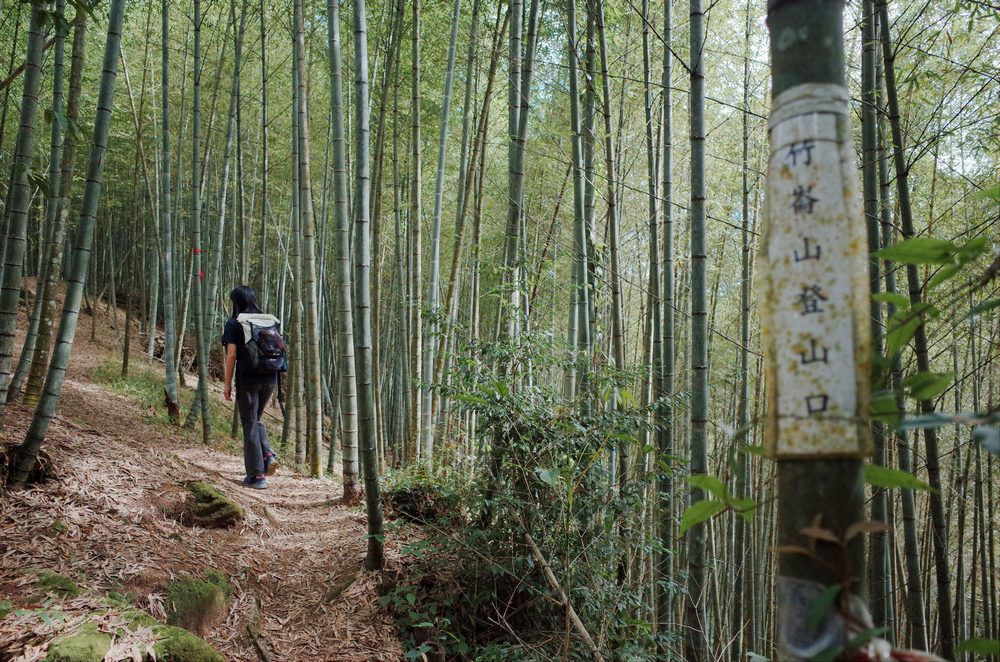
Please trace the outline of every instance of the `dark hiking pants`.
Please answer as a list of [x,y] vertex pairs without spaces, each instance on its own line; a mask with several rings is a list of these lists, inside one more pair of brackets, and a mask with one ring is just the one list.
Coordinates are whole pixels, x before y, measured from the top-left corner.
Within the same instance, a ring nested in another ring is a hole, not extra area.
[[268,436],[265,428],[260,419],[275,387],[273,383],[237,385],[236,394],[239,413],[243,431],[244,445],[244,462],[247,476],[255,478],[265,474],[265,457],[272,453],[268,440]]

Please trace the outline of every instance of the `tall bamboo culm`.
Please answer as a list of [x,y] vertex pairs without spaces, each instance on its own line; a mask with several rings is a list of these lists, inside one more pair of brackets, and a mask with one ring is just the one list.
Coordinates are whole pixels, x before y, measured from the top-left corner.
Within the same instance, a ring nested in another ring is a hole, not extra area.
[[354,351],[353,310],[351,288],[350,247],[350,211],[348,207],[348,179],[344,119],[339,4],[334,0],[329,0],[327,8],[331,96],[333,189],[334,199],[333,212],[336,303],[336,343],[340,384],[340,401],[344,502],[354,502],[361,494],[359,470],[357,418],[357,390]]
[[173,236],[171,208],[170,137],[169,28],[169,0],[163,0],[162,6],[161,83],[161,103],[162,159],[160,176],[161,248],[162,273],[163,277],[161,282],[164,317],[165,402],[168,416],[173,423],[177,423],[179,418],[179,406],[177,390],[176,349],[176,309],[175,305]]
[[371,288],[370,284],[371,254],[370,221],[369,217],[370,183],[369,159],[370,153],[370,107],[369,103],[367,29],[364,0],[353,0],[355,63],[355,102],[356,106],[355,139],[355,193],[354,204],[355,238],[355,349],[357,360],[358,386],[359,440],[364,475],[368,529],[368,542],[365,566],[370,570],[381,569],[384,564],[383,520],[378,471],[377,441],[372,366]]
[[[932,527],[933,554],[935,570],[939,643],[937,653],[947,659],[953,658],[955,642],[947,538],[947,525],[943,501],[937,428],[925,428],[923,434],[926,451],[926,464],[929,484],[933,490],[928,498]],[[908,180],[908,167],[905,160],[894,65],[894,49],[890,36],[890,25],[886,0],[877,0],[876,5],[881,34],[888,115],[895,170],[900,231],[904,239],[914,237],[914,230]],[[919,373],[929,372],[928,345],[925,327],[922,323],[913,335],[914,354]],[[908,292],[911,305],[918,305],[922,299],[922,284],[917,265],[911,264],[906,266]],[[932,400],[919,401],[920,412],[925,414],[934,412],[936,406]]]
[[[50,277],[57,252],[61,267],[62,244],[54,245],[54,238],[56,230],[61,171],[60,164],[63,145],[63,135],[59,121],[51,121],[48,175],[49,194],[44,205],[44,222],[40,232],[43,244],[43,248],[36,286],[36,294],[29,318],[29,325],[16,369],[9,387],[8,401],[20,391],[34,353],[45,302],[48,297],[47,290],[49,281],[57,279],[60,274]],[[57,0],[56,15],[61,19],[56,27],[55,50],[52,69],[52,113],[54,119],[63,113],[64,61],[66,26],[64,14],[66,0]],[[36,397],[26,404],[31,406],[37,402]],[[50,333],[44,340],[51,341]]]
[[27,221],[31,192],[28,175],[31,169],[33,159],[43,40],[41,15],[44,10],[42,5],[32,3],[31,9],[23,83],[20,121],[14,153],[15,168],[8,203],[5,207],[8,212],[7,239],[4,251],[2,284],[0,284],[0,423],[5,412],[6,396],[12,377],[14,344],[26,242]]
[[34,465],[48,429],[63,383],[71,351],[93,245],[93,229],[101,189],[119,55],[125,0],[112,0],[109,9],[108,28],[93,136],[80,217],[77,229],[62,315],[50,366],[43,391],[23,443],[18,447],[8,482],[14,487],[24,487]]
[[[708,326],[706,278],[707,271],[706,218],[704,99],[704,15],[701,0],[691,0],[690,7],[690,92],[689,111],[691,154],[691,222],[690,245],[691,273],[691,363],[690,468],[693,477],[708,472],[707,433],[708,403]],[[688,571],[685,623],[686,634],[685,657],[691,662],[701,662],[707,659],[708,625],[706,621],[705,590],[706,527],[696,527],[687,533]],[[705,498],[702,489],[692,486],[688,504],[693,504]]]

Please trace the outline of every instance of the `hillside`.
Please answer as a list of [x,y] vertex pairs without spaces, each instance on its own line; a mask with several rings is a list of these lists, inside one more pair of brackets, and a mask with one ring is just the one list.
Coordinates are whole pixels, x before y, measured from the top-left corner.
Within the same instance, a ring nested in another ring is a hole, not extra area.
[[[121,368],[120,342],[102,304],[98,309],[96,342],[90,342],[91,317],[82,315],[62,396],[45,448],[57,476],[22,492],[4,491],[0,497],[0,607],[9,600],[0,628],[0,660],[45,660],[51,636],[81,628],[103,610],[101,630],[122,632],[123,612],[135,607],[165,622],[164,583],[189,573],[201,578],[209,568],[222,572],[233,592],[221,615],[194,629],[227,660],[398,660],[403,654],[391,619],[375,594],[381,576],[363,571],[365,523],[363,509],[339,505],[340,484],[295,474],[285,463],[262,492],[244,488],[240,441],[219,437],[207,448],[193,432],[170,427],[157,408],[126,392],[128,382],[111,383],[106,376]],[[239,528],[213,529],[190,525],[184,506],[190,481],[201,481],[217,488],[243,508],[245,516]],[[18,610],[38,600],[39,571],[51,571],[73,580],[85,591],[81,595],[49,598],[42,605],[51,617]],[[117,638],[106,660],[129,660],[146,649],[150,636],[148,629],[138,628],[130,637]],[[32,411],[11,403],[4,423],[3,444],[19,444],[30,421]],[[131,375],[163,370],[161,363],[151,365],[136,341],[132,348]],[[387,567],[398,568],[402,539],[398,535],[387,541]],[[222,402],[221,387],[213,384],[212,397]],[[260,631],[256,644],[249,634],[248,624]],[[126,599],[108,608],[107,596]],[[280,429],[279,421],[271,419],[271,429]]]

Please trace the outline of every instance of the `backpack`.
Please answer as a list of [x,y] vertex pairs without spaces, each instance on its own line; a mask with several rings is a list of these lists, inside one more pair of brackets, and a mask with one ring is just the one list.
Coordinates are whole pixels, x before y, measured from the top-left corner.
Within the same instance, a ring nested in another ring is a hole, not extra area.
[[250,372],[263,375],[280,373],[287,371],[287,362],[284,343],[280,331],[280,322],[276,317],[265,314],[240,314],[237,318],[243,328],[246,352],[248,356]]

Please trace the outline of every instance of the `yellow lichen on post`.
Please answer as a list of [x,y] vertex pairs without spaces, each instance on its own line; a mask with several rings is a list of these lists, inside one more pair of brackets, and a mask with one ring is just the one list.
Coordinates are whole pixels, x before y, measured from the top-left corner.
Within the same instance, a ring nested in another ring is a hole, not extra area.
[[768,411],[765,442],[768,455],[776,459],[857,458],[872,454],[868,415],[870,357],[867,244],[848,110],[848,90],[833,84],[803,84],[788,89],[775,97],[770,120],[770,152],[764,226],[759,257],[761,274],[760,313],[765,358]]

